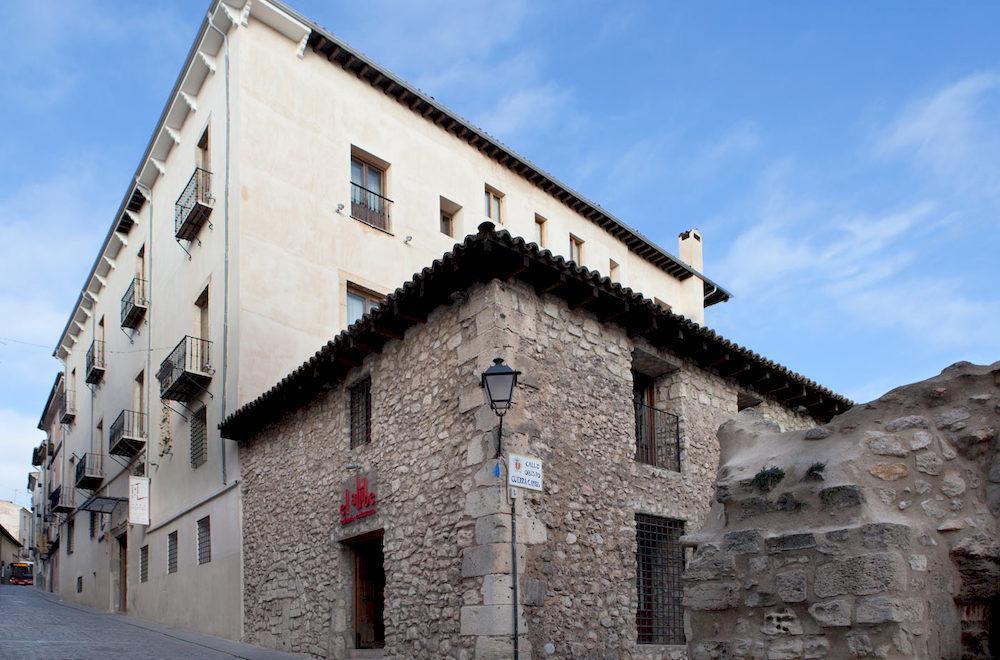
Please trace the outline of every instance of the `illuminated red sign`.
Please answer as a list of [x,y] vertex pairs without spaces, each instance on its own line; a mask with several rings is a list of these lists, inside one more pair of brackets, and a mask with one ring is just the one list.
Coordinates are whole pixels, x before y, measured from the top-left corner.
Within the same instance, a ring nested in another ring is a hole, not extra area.
[[370,486],[368,476],[363,477],[357,476],[352,490],[349,482],[345,483],[343,499],[340,505],[340,522],[342,526],[378,513],[375,506],[377,498],[373,482]]

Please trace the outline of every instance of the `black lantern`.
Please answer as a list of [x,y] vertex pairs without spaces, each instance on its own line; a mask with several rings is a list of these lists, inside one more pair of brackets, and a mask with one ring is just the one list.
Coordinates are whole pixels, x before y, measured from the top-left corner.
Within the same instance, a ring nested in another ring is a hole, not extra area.
[[498,357],[494,359],[494,364],[483,372],[481,378],[481,384],[485,392],[486,399],[497,416],[502,417],[510,408],[514,389],[516,385],[518,376],[521,372],[512,369],[504,363],[503,358]]

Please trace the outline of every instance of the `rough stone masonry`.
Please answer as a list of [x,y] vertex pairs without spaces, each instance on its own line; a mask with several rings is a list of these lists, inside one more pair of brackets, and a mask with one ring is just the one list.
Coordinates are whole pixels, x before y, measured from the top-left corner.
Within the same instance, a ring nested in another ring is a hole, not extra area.
[[959,362],[932,379],[893,390],[870,404],[857,406],[821,427],[781,434],[773,423],[748,409],[720,429],[721,458],[715,505],[702,531],[687,538],[697,548],[684,576],[691,658],[987,658],[999,655],[1000,544],[996,522],[1000,509],[1000,458],[997,434],[1000,427],[1000,362],[985,367]]

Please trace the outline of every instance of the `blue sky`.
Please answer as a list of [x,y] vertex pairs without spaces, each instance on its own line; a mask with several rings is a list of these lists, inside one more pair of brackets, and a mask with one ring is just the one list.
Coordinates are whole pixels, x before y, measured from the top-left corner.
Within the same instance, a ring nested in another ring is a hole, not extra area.
[[[705,236],[705,273],[734,292],[734,300],[707,310],[708,326],[856,400],[868,400],[899,384],[930,376],[957,360],[984,362],[1000,359],[1000,44],[996,37],[1000,6],[995,3],[753,3],[392,1],[357,3],[296,0],[293,6],[530,158],[674,252],[678,232],[695,225]],[[0,4],[0,124],[0,338],[0,452],[0,499],[22,494],[38,417],[58,365],[49,355],[149,137],[208,2],[73,2],[73,9],[27,0]]]

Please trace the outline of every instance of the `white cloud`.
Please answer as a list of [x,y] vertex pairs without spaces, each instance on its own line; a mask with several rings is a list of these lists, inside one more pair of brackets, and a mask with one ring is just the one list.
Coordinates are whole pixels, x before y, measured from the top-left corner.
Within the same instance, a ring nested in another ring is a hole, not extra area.
[[1000,75],[996,72],[980,72],[968,76],[908,105],[878,137],[875,144],[875,153],[881,157],[897,156],[910,157],[919,168],[960,191],[981,195],[1000,196],[1000,126],[997,121],[1000,111]]
[[32,449],[37,446],[45,436],[37,427],[37,419],[7,408],[0,408],[0,472],[0,499],[12,499],[22,504],[27,504],[26,484],[28,471],[31,471],[31,457]]

